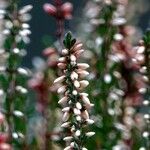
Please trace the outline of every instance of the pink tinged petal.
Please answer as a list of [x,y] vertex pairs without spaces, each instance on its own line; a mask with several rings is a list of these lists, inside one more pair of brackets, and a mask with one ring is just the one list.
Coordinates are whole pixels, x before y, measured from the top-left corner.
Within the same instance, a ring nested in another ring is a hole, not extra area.
[[62,83],[60,82],[64,81],[65,77],[64,75],[60,77],[59,77],[53,81],[55,82],[53,83]]
[[65,122],[69,119],[70,115],[68,112],[65,112],[63,116],[63,119],[61,119]]
[[83,78],[87,76],[88,74],[89,76],[89,72],[88,72],[84,70],[78,70],[77,72],[81,78]]
[[68,99],[66,95],[65,97],[61,98],[58,102],[58,104],[65,104],[66,103]]
[[85,104],[86,105],[90,106],[91,104],[89,98],[85,96],[82,96],[82,100]]
[[66,90],[66,86],[61,86],[63,87],[58,88],[57,93],[60,94],[64,93]]
[[71,19],[72,17],[73,5],[71,3],[68,2],[64,3],[61,7],[61,9],[63,13],[64,18],[67,19]]
[[85,120],[89,119],[89,114],[87,110],[85,110],[82,112],[82,116]]
[[68,136],[63,139],[65,141],[69,141],[73,139],[73,137],[72,136]]
[[74,55],[77,57],[78,57],[85,51],[82,49],[77,51],[76,51]]
[[70,126],[70,122],[66,122],[62,124],[61,127],[66,128],[68,128]]
[[78,51],[82,49],[83,45],[82,43],[78,43],[80,44],[76,44],[73,48],[74,51]]
[[77,66],[79,69],[85,69],[89,68],[89,65],[85,63],[78,63]]
[[70,107],[66,107],[62,109],[62,112],[66,112],[70,111]]
[[65,69],[66,68],[66,64],[64,63],[58,63],[57,66],[61,69]]
[[87,80],[84,80],[80,81],[80,87],[81,89],[86,87],[90,84],[89,83]]
[[57,11],[56,7],[51,4],[45,3],[47,4],[44,4],[43,8],[45,12],[49,14],[50,15],[55,16],[57,12]]

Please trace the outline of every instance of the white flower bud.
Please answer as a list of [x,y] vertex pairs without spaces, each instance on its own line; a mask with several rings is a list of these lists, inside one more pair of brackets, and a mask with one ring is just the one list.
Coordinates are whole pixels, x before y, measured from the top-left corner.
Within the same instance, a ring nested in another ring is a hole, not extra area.
[[78,129],[75,133],[75,137],[76,135],[77,137],[81,135],[81,131],[79,130]]
[[55,82],[53,83],[62,83],[60,82],[64,81],[65,77],[64,75],[60,77],[59,77],[53,81]]
[[77,66],[79,69],[85,69],[89,68],[89,65],[85,63],[78,63]]
[[73,80],[77,80],[78,78],[78,74],[77,73],[73,71],[71,74],[71,79]]
[[87,148],[83,147],[82,150],[89,150]]
[[66,112],[70,111],[70,107],[66,107],[62,109],[62,112]]
[[66,95],[65,97],[61,98],[58,102],[58,104],[65,104],[67,102],[68,98]]
[[95,132],[87,132],[86,135],[87,137],[91,137],[91,136],[95,135]]
[[16,86],[16,90],[21,93],[23,94],[27,94],[28,92],[29,91],[25,88],[21,86]]
[[75,108],[73,110],[75,115],[80,115],[81,113],[79,109]]
[[76,104],[76,108],[80,110],[81,108],[82,110],[82,105],[78,102]]
[[89,98],[85,96],[82,96],[82,99],[85,104],[89,106],[91,105]]
[[88,72],[84,70],[78,70],[77,72],[81,78],[83,78],[87,76],[88,74],[89,76],[89,72]]
[[63,87],[58,88],[57,93],[60,94],[64,93],[66,90],[66,86],[61,86]]
[[90,94],[86,93],[81,93],[78,95],[83,96],[88,96]]
[[74,82],[74,86],[77,88],[81,87],[80,86],[80,85],[79,81],[75,80]]
[[69,119],[70,115],[68,112],[65,112],[63,116],[63,119],[61,119],[65,122]]
[[67,49],[63,49],[62,51],[62,55],[67,55],[68,54],[68,50]]
[[81,116],[76,116],[76,120],[80,122],[81,120]]
[[64,128],[68,128],[70,124],[70,122],[66,122],[62,124],[61,127]]
[[87,87],[89,84],[90,83],[86,80],[82,80],[81,82],[80,80],[80,87],[83,88]]
[[65,150],[71,150],[71,146],[69,146],[64,149]]
[[73,137],[72,136],[68,136],[63,139],[65,141],[69,141],[73,139]]
[[76,62],[76,57],[72,54],[70,57],[70,58],[72,62]]
[[77,95],[78,93],[75,89],[72,93],[73,95]]
[[94,120],[90,119],[87,119],[86,122],[91,125],[92,124],[94,123]]
[[60,60],[58,61],[62,63],[66,61],[66,57],[61,57],[57,60]]

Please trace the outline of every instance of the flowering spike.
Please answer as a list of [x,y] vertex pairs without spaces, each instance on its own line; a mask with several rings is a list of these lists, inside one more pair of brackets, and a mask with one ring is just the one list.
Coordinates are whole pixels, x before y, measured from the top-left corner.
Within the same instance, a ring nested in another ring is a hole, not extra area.
[[[82,90],[87,86],[88,86],[89,82],[85,80],[81,80],[81,76],[82,78],[89,74],[85,69],[86,69],[90,66],[89,65],[85,63],[78,63],[76,54],[82,50],[82,48],[83,44],[81,43],[76,42],[76,39],[72,38],[72,36],[71,32],[68,32],[65,37],[64,42],[65,49],[62,50],[63,59],[59,59],[58,67],[63,70],[64,75],[56,79],[55,82],[58,82],[63,80],[63,85],[57,89],[59,94],[63,94],[65,96],[57,103],[61,104],[65,104],[65,106],[62,110],[63,114],[64,112],[63,118],[63,122],[64,122],[61,127],[66,128],[67,128],[69,135],[68,137],[68,135],[63,139],[69,143],[65,149],[71,149],[75,146],[79,149],[85,149],[84,146],[85,142],[83,136],[90,136],[94,135],[94,132],[90,132],[84,133],[83,130],[84,126],[89,124],[93,124],[94,122],[93,120],[89,119],[89,114],[87,110],[86,109],[91,107],[92,105],[89,99],[88,98],[88,94],[86,93],[81,93],[81,89]],[[70,101],[67,103],[65,102]]]

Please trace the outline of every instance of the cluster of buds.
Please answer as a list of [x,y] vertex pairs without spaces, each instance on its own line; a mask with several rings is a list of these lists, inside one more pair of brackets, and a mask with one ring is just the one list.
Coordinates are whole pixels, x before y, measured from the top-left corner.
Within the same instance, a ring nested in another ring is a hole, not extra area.
[[141,68],[139,70],[143,76],[144,80],[145,78],[145,83],[146,85],[144,89],[143,90],[143,94],[144,98],[143,103],[144,111],[145,109],[144,114],[145,126],[144,130],[142,134],[144,140],[143,147],[140,148],[140,150],[146,150],[150,148],[150,127],[149,129],[150,125],[150,108],[149,91],[150,75],[150,62],[149,58],[150,54],[149,52],[150,46],[150,31],[148,30],[144,36],[142,41],[141,39],[138,49],[141,50],[142,50],[143,56],[144,54],[144,59],[143,64]]
[[[29,42],[30,41],[28,36],[30,35],[31,31],[29,30],[30,26],[27,22],[31,19],[29,12],[32,8],[32,6],[30,5],[25,6],[20,9],[18,7],[18,1],[8,1],[8,4],[6,8],[1,8],[0,13],[0,17],[3,21],[4,31],[3,29],[2,33],[5,37],[3,49],[0,50],[0,55],[2,59],[3,57],[3,62],[1,65],[0,70],[0,74],[5,79],[4,83],[1,78],[0,82],[0,85],[5,94],[5,96],[3,99],[3,111],[5,112],[7,128],[8,138],[9,136],[9,142],[11,143],[19,139],[20,143],[21,144],[25,144],[25,138],[24,133],[26,129],[25,124],[20,127],[16,121],[15,123],[16,119],[20,121],[24,121],[25,120],[24,109],[24,102],[25,102],[28,91],[26,88],[25,81],[29,75],[29,71],[27,69],[20,67],[20,62],[21,64],[22,57],[26,55],[26,51],[24,50],[25,46],[25,44]],[[18,100],[20,100],[19,108],[18,106]]]
[[61,0],[55,0],[54,3],[55,1],[55,6],[53,5],[48,3],[44,4],[44,6],[43,7],[45,12],[50,15],[54,17],[55,17],[55,18],[57,21],[58,28],[57,35],[61,37],[63,33],[64,25],[64,20],[70,20],[72,18],[72,14],[73,6],[70,2],[67,2],[63,4]]
[[88,86],[89,82],[86,80],[81,80],[89,74],[86,70],[89,66],[89,65],[85,63],[77,63],[77,59],[81,54],[84,50],[82,48],[83,44],[73,39],[71,33],[69,32],[66,36],[64,43],[65,49],[62,50],[62,57],[59,58],[58,67],[63,70],[63,75],[55,80],[54,82],[55,84],[60,83],[58,84],[63,83],[63,86],[59,87],[57,91],[59,95],[60,94],[64,96],[58,101],[59,104],[63,106],[62,112],[64,113],[63,116],[63,124],[60,126],[67,130],[68,128],[68,133],[64,139],[67,143],[67,147],[63,150],[79,149],[77,150],[87,150],[84,146],[85,138],[88,137],[92,136],[96,133],[92,132],[84,132],[84,130],[83,126],[94,123],[94,121],[89,118],[89,114],[88,111],[93,105],[88,98],[88,94],[82,92],[83,89]]

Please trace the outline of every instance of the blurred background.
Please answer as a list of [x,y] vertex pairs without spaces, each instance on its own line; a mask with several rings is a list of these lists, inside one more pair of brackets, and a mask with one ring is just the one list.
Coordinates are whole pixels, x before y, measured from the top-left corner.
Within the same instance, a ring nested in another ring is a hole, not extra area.
[[[28,1],[26,0],[22,0],[21,3],[22,6],[29,4],[33,4],[33,9],[31,13],[32,17],[32,19],[30,23],[32,33],[30,37],[31,37],[31,42],[27,47],[28,53],[26,57],[24,58],[24,62],[25,66],[27,66],[31,68],[32,64],[32,61],[31,61],[34,56],[40,56],[43,49],[55,40],[56,23],[54,18],[46,14],[43,10],[43,4],[46,3],[53,3],[53,0],[32,0]],[[136,25],[140,28],[141,32],[143,32],[148,28],[148,24],[150,24],[150,1],[148,0],[136,0],[136,3],[132,6],[133,13],[129,12],[128,16],[130,16],[130,24],[135,25]],[[77,28],[78,24],[83,20],[82,15],[84,9],[85,3],[86,5],[87,0],[67,0],[72,3],[73,3],[74,7],[73,16],[73,20],[67,21],[66,24],[66,29],[69,29],[74,32]],[[63,1],[66,2],[66,0]],[[135,0],[130,0],[133,1]],[[133,18],[134,15],[134,20]]]

